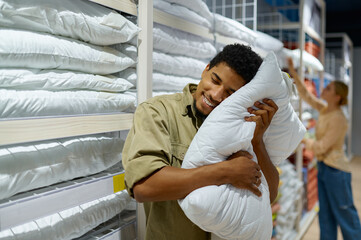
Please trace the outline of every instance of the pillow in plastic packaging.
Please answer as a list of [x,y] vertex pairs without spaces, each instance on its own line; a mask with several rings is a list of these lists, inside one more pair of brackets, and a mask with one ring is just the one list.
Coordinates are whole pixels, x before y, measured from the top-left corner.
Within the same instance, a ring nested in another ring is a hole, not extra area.
[[48,33],[80,40],[98,45],[107,45],[126,42],[136,36],[140,30],[137,26],[118,13],[107,8],[89,1],[55,0],[0,0],[0,26]]
[[33,32],[20,30],[4,29],[0,29],[0,67],[32,68],[43,69],[58,69],[79,71],[87,73],[98,74],[109,74],[124,70],[135,63],[131,58],[112,48],[108,47],[102,47],[89,44],[76,40],[59,36],[55,36],[50,34]]

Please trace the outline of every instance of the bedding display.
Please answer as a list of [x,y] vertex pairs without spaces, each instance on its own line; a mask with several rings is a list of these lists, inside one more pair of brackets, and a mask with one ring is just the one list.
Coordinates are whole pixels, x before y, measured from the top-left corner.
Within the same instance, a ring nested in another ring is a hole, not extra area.
[[67,138],[56,140],[49,140],[35,143],[21,144],[9,147],[4,147],[0,148],[0,199],[5,199],[17,193],[26,191],[79,177],[97,173],[106,169],[121,161],[121,152],[124,140],[103,134],[96,135]]
[[109,74],[124,70],[136,62],[120,52],[108,47],[102,47],[84,43],[79,41],[63,37],[56,36],[44,33],[39,33],[27,31],[7,29],[0,29],[0,67],[36,68],[41,69],[62,69],[80,71],[95,74]]
[[[242,149],[252,154],[255,162],[257,158],[254,153],[251,142],[255,126],[255,122],[246,122],[244,118],[250,115],[246,109],[253,106],[254,102],[267,98],[272,99],[278,106],[278,110],[274,116],[270,125],[264,135],[264,141],[266,149],[273,164],[278,165],[290,155],[297,147],[306,132],[305,128],[290,104],[290,100],[293,90],[293,85],[287,74],[281,72],[274,54],[270,53],[264,60],[253,80],[237,91],[216,107],[206,119],[195,136],[186,154],[182,164],[182,168],[193,168],[226,160],[230,155]],[[213,232],[220,237],[227,239],[258,240],[270,239],[272,232],[272,218],[268,186],[265,178],[262,174],[262,182],[259,188],[262,193],[262,197],[258,197],[250,191],[236,188],[231,185],[209,186],[198,189],[192,192],[185,198],[178,202],[188,218],[205,231]]]
[[135,97],[126,92],[122,93],[114,93],[90,91],[64,91],[52,92],[43,90],[25,91],[10,90],[0,89],[0,114],[0,118],[14,118],[48,116],[73,115],[92,114],[99,113],[132,112],[135,110]]
[[29,69],[3,68],[0,71],[0,88],[19,90],[48,90],[52,91],[71,90],[89,90],[96,91],[119,92],[123,92],[133,87],[133,84],[124,79],[115,77],[110,75],[105,76],[90,74],[79,72],[72,72],[65,70],[51,70]]
[[119,43],[126,42],[133,38],[140,30],[137,26],[118,13],[100,5],[87,1],[80,1],[64,0],[60,1],[54,0],[0,0],[0,26],[11,28],[15,28],[53,34],[80,40],[98,45],[109,45]]
[[124,190],[81,205],[65,210],[46,217],[41,218],[25,224],[6,230],[0,232],[0,240],[7,240],[20,239],[55,240],[66,240],[76,238],[81,236],[93,228],[115,216],[125,209],[130,200],[130,195]]

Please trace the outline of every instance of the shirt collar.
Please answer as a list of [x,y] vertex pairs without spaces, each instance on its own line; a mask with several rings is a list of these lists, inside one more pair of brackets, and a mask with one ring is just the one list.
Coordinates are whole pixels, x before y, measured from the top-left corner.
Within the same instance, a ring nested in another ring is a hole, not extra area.
[[191,117],[195,120],[196,124],[196,128],[199,129],[199,128],[205,119],[197,114],[197,112],[194,102],[195,101],[192,94],[197,90],[197,85],[195,84],[188,84],[183,90],[183,97],[184,111],[182,115],[184,116],[188,116],[187,115]]

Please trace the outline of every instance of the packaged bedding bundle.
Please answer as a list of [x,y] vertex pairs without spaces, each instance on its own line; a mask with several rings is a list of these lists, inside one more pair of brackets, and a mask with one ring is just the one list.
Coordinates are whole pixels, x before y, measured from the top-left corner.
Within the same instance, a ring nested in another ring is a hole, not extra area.
[[26,239],[47,240],[51,239],[54,240],[68,240],[80,237],[100,224],[112,218],[123,211],[131,201],[131,199],[126,190],[125,190],[88,202],[73,207],[35,220],[0,232],[0,240]]
[[6,102],[7,106],[2,112],[0,118],[9,118],[43,116],[103,113],[118,112],[132,112],[135,108],[135,97],[125,92],[134,85],[123,79],[110,75],[134,66],[137,60],[122,53],[129,52],[127,46],[118,50],[113,48],[113,44],[122,44],[131,40],[139,33],[140,29],[133,23],[118,13],[100,5],[88,1],[24,0],[0,0],[0,65],[0,81],[2,102]]
[[[287,158],[296,148],[302,139],[306,130],[291,106],[290,99],[293,89],[292,82],[286,73],[282,73],[279,67],[274,53],[270,53],[264,60],[253,80],[241,88],[216,107],[206,119],[195,136],[187,152],[181,168],[193,168],[226,160],[230,155],[241,150],[247,151],[253,155],[253,160],[258,161],[251,144],[255,127],[255,122],[247,122],[243,119],[249,115],[247,108],[253,106],[254,102],[267,98],[272,99],[278,106],[278,110],[274,116],[270,125],[264,135],[264,142],[270,158],[274,165],[277,165]],[[261,198],[247,190],[235,188],[231,185],[209,186],[198,189],[192,192],[186,197],[178,202],[188,218],[202,229],[206,231],[211,232],[224,239],[263,240],[271,238],[272,230],[272,217],[268,185],[262,173],[261,184],[258,189],[262,192]]]
[[0,200],[10,197],[18,193],[49,185],[79,177],[97,173],[109,168],[121,161],[121,153],[124,140],[108,134],[96,134],[96,135],[76,137],[72,137],[55,140],[47,140],[45,141],[20,144],[0,148]]

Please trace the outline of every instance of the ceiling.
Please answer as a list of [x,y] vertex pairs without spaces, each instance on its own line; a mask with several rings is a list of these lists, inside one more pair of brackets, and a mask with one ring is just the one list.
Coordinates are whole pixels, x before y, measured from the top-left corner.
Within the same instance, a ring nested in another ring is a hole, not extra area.
[[345,32],[350,37],[353,42],[354,47],[361,47],[361,0],[325,0],[326,6],[326,33],[341,32]]

